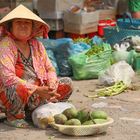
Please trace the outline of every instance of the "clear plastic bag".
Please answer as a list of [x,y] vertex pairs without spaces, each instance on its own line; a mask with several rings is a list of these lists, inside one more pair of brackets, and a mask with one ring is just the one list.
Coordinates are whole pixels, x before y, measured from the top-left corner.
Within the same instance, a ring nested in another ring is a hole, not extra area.
[[35,109],[32,114],[32,118],[34,125],[38,127],[44,129],[48,127],[46,126],[50,125],[48,124],[54,121],[53,118],[54,115],[62,113],[65,109],[69,108],[74,107],[74,105],[66,102],[61,102],[57,103],[51,103],[45,104]]
[[114,64],[103,73],[98,77],[100,78],[98,78],[100,83],[105,85],[107,83],[108,85],[112,85],[112,82],[116,83],[115,82],[123,81],[125,85],[126,84],[128,87],[131,84],[132,80],[133,76],[134,78],[135,73],[130,65],[124,61],[119,61],[119,62]]

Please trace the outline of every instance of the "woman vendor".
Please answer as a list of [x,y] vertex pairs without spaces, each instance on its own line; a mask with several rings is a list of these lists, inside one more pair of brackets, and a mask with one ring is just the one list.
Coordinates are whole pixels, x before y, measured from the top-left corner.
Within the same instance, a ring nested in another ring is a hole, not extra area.
[[3,27],[3,36],[0,42],[0,107],[1,111],[5,113],[7,118],[6,123],[12,126],[22,128],[26,128],[30,126],[28,122],[26,121],[29,116],[31,116],[32,111],[39,106],[46,103],[51,102],[65,101],[69,97],[72,92],[72,84],[71,79],[66,77],[58,79],[54,68],[50,60],[49,59],[45,49],[41,42],[40,42],[35,38],[38,34],[42,34],[44,38],[47,37],[49,29],[48,24],[44,22],[41,18],[36,15],[31,11],[22,5],[21,4],[4,17],[0,21],[0,26]]

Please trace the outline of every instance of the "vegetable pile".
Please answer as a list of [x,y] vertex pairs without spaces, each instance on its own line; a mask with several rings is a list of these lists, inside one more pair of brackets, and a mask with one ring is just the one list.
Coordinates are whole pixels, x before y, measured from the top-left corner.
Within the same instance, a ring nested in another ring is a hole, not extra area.
[[112,96],[117,95],[121,93],[127,89],[127,86],[122,82],[124,81],[121,81],[117,82],[112,86],[102,88],[95,91],[96,94],[94,95],[84,95],[91,98],[95,98],[103,96]]
[[78,111],[76,108],[69,108],[65,110],[60,114],[55,115],[54,118],[56,124],[69,125],[85,125],[100,124],[104,123],[108,121],[108,117],[107,113],[101,110],[89,111],[87,111],[83,109]]

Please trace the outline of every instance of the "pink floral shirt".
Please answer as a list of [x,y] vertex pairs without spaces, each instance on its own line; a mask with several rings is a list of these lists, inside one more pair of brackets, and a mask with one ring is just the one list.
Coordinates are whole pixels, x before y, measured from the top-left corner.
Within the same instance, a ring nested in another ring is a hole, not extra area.
[[[17,77],[15,70],[15,63],[16,65],[18,51],[16,45],[12,39],[8,37],[5,37],[4,39],[0,41],[0,92],[4,90],[4,89],[13,86],[17,87],[15,86],[21,85],[25,86],[30,94],[34,92],[36,89],[37,85],[34,84],[28,81],[24,80],[19,77]],[[41,85],[45,85],[44,81],[47,81],[47,83],[51,82],[55,84],[57,84],[57,76],[55,70],[46,53],[46,51],[42,43],[35,39],[31,39],[29,43],[31,44],[31,50],[32,54],[31,54],[33,62],[33,66],[37,77],[37,79],[39,79],[41,83]]]

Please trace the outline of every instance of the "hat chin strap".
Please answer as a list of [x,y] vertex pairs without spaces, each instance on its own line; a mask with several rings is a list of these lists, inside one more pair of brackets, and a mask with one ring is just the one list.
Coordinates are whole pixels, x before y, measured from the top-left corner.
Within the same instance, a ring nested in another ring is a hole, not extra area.
[[9,33],[6,29],[6,34],[14,40],[25,42],[26,42],[32,38],[32,35],[31,35],[28,37],[22,39],[15,37],[15,35],[10,32]]
[[21,39],[20,39],[16,37],[10,32],[6,31],[8,30],[5,31],[8,36],[15,40],[22,41],[22,42],[26,42],[34,37],[39,33],[43,32],[43,38],[48,38],[48,31],[46,27],[42,25],[43,26],[41,26],[34,32],[28,37]]
[[8,32],[8,36],[9,36],[13,39],[19,41],[26,42],[32,38],[32,36],[27,37],[22,39],[15,37],[12,33]]

